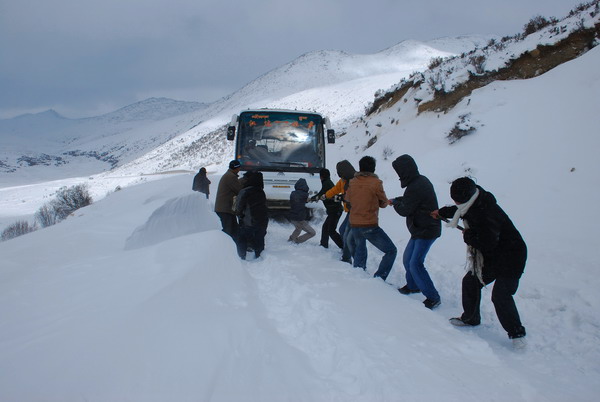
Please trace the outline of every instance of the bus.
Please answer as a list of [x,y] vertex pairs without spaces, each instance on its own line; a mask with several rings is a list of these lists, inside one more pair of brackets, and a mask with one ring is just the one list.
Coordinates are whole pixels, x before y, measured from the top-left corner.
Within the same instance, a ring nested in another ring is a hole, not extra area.
[[318,172],[326,166],[325,140],[330,144],[335,142],[335,133],[331,126],[328,118],[314,112],[291,110],[258,109],[245,111],[233,116],[227,131],[227,139],[235,142],[235,158],[241,162],[241,170],[246,171],[254,169],[263,172],[265,194],[267,199],[267,204],[270,209],[289,209],[289,197],[298,179],[305,178],[310,190],[310,196],[315,194],[322,188]]

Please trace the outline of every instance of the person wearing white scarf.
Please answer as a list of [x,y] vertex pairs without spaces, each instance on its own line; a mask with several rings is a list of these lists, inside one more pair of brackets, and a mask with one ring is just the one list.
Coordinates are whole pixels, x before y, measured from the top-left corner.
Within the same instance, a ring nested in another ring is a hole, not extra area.
[[[526,332],[521,322],[513,297],[518,288],[519,280],[524,270],[527,254],[527,247],[520,234],[508,216],[497,203],[494,196],[475,184],[472,179],[464,177],[456,180],[452,183],[450,194],[456,205],[441,208],[431,213],[432,217],[448,220],[447,227],[463,229],[463,238],[468,248],[467,268],[469,272],[464,276],[462,284],[462,296],[463,314],[459,317],[449,319],[452,324],[458,326],[478,326],[481,321],[480,309],[481,289],[488,284],[495,282],[492,291],[492,301],[501,324],[516,347],[522,345]],[[462,217],[464,229],[457,225]]]

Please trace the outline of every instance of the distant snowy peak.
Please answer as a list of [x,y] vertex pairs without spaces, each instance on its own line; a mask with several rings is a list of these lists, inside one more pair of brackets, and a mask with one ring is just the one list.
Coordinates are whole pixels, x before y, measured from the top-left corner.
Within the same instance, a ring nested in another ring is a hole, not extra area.
[[152,120],[156,121],[179,115],[185,114],[198,111],[205,109],[208,105],[203,103],[180,101],[162,97],[157,99],[153,97],[127,106],[110,113],[96,117],[95,119],[118,121],[129,121]]
[[377,75],[400,73],[408,73],[426,68],[432,58],[459,55],[487,42],[492,37],[478,36],[466,36],[454,38],[443,38],[428,42],[409,40],[374,54],[352,54],[335,50],[325,50],[309,52],[286,64],[264,74],[232,94],[216,103],[216,108],[223,109],[230,107],[240,100],[238,107],[252,107],[255,102],[278,99],[304,90],[331,85]]

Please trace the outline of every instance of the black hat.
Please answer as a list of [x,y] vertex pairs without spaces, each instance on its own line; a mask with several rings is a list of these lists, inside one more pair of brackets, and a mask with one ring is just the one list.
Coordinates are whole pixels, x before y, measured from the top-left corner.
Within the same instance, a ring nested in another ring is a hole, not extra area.
[[232,160],[229,164],[229,168],[232,169],[236,169],[242,166],[239,160]]
[[451,198],[456,202],[460,204],[467,202],[474,194],[476,190],[476,186],[475,182],[471,179],[467,177],[462,177],[454,180],[451,186],[450,191]]

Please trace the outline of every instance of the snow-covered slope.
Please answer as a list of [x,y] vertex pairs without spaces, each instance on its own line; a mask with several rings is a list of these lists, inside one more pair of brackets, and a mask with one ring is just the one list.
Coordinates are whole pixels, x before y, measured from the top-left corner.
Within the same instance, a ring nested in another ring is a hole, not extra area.
[[[57,225],[0,244],[0,318],[0,400],[56,401],[95,400],[234,400],[387,401],[394,400],[503,401],[595,401],[600,390],[598,262],[594,208],[600,201],[597,128],[600,124],[600,47],[533,79],[497,82],[475,91],[448,113],[416,113],[416,103],[403,101],[352,125],[329,151],[329,166],[333,172],[336,160],[349,159],[354,165],[365,154],[377,157],[377,171],[389,197],[403,194],[391,160],[409,152],[433,183],[441,204],[450,203],[449,182],[466,173],[494,194],[528,242],[528,263],[515,299],[529,340],[525,352],[514,353],[490,302],[491,286],[483,290],[481,327],[458,330],[446,321],[460,313],[460,281],[464,273],[465,247],[459,232],[446,228],[429,253],[426,264],[442,298],[442,305],[432,312],[422,306],[423,295],[400,296],[394,287],[405,285],[400,254],[409,239],[404,220],[388,207],[380,212],[380,224],[400,250],[387,284],[371,277],[382,254],[370,247],[366,273],[339,262],[339,250],[319,248],[317,238],[296,247],[286,241],[293,228],[287,223],[270,221],[263,260],[243,262],[236,257],[233,243],[220,231],[211,206],[222,166],[214,165],[211,174],[213,194],[208,202],[191,192],[192,173],[173,177],[100,175],[85,179],[98,201]],[[81,179],[0,189],[0,221],[30,216],[57,186],[73,184]],[[476,129],[452,144],[446,135],[457,125]],[[342,82],[320,95],[333,105]],[[221,124],[215,119],[206,122],[206,131]],[[163,160],[158,153],[152,155],[158,166]],[[298,99],[308,95],[314,88],[298,93]],[[125,187],[145,180],[147,184]]]

